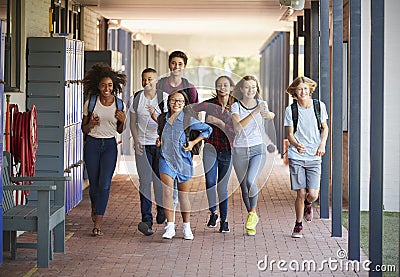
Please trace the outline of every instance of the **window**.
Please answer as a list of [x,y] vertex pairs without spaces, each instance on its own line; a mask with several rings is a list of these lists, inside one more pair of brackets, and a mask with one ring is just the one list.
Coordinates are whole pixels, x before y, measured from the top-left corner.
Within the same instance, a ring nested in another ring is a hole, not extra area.
[[54,0],[51,4],[52,18],[52,34],[63,34],[67,35],[72,38],[80,40],[82,39],[81,30],[81,5],[73,1],[58,0]]

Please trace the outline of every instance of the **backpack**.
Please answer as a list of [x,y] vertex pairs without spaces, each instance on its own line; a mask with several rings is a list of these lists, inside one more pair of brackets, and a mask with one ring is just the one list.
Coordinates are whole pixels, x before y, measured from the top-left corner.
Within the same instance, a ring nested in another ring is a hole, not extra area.
[[[88,109],[88,117],[91,117],[92,112],[93,113],[95,106],[97,102],[98,95],[92,95],[89,100]],[[115,97],[115,101],[117,109],[123,111],[123,103],[122,99],[118,98],[119,97],[113,96]],[[119,125],[120,124],[122,123],[118,121],[117,124],[117,129]]]
[[[163,94],[163,90],[158,89],[156,90],[157,96],[157,98],[158,106],[162,114],[164,111],[164,103]],[[137,110],[139,102],[139,94],[140,96],[143,92],[143,90],[139,90],[141,91],[136,92],[133,97],[133,103],[132,103],[134,111],[137,112]]]
[[[190,88],[189,81],[185,78],[182,77],[182,82],[183,90],[188,98],[190,103],[191,103],[190,94]],[[159,80],[159,89],[163,91],[165,91],[166,84],[168,77],[164,77]],[[169,93],[170,94],[173,92]]]
[[[319,132],[321,132],[322,127],[321,122],[321,112],[320,101],[316,99],[313,99],[313,106],[315,115],[317,120],[317,124]],[[292,116],[294,132],[292,133],[295,133],[297,129],[298,119],[298,110],[297,101],[295,101],[291,104]]]
[[[200,131],[190,129],[190,118],[195,116],[190,115],[189,112],[184,112],[184,123],[185,129],[186,143],[197,138],[199,136],[200,132]],[[166,121],[166,118],[167,112],[163,112],[158,118],[158,127],[157,131],[159,136],[161,137]],[[195,155],[199,155],[203,141],[200,141],[200,142],[194,145],[191,151],[192,156]]]

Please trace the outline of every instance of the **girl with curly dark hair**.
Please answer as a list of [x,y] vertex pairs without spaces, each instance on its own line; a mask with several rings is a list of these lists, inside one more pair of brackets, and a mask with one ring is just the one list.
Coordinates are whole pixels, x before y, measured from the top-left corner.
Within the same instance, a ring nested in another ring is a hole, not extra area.
[[[111,180],[115,169],[118,154],[117,147],[116,137],[117,132],[122,133],[124,126],[126,117],[125,112],[125,103],[122,110],[118,109],[117,102],[123,100],[117,99],[116,94],[122,92],[122,85],[126,84],[127,75],[114,71],[108,64],[99,63],[94,65],[86,73],[83,81],[85,101],[83,109],[83,117],[81,125],[82,130],[85,135],[84,154],[84,159],[90,183],[89,193],[91,201],[92,211],[91,215],[94,226],[92,233],[93,236],[104,236],[100,226],[105,212],[109,197]],[[94,108],[89,108],[89,102],[92,97],[96,98]]]

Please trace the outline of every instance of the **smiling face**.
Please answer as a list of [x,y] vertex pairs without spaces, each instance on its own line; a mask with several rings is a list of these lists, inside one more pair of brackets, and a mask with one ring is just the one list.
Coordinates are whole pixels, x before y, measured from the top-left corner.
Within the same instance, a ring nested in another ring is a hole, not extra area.
[[181,76],[183,72],[184,67],[185,69],[185,64],[183,58],[177,57],[173,57],[170,62],[169,64],[169,68],[171,72],[171,75],[177,76]]
[[311,93],[309,85],[305,83],[301,83],[297,86],[296,90],[296,94],[297,98],[299,101],[303,101],[307,100],[311,98]]
[[153,72],[146,72],[142,74],[142,87],[147,91],[153,89],[154,86],[155,88],[155,83],[157,79],[157,74]]
[[256,81],[252,80],[247,80],[249,81],[244,81],[243,84],[240,89],[243,96],[243,99],[254,99],[257,93],[257,85]]
[[226,96],[230,94],[232,92],[233,88],[231,85],[230,81],[226,78],[222,77],[217,81],[216,86],[217,95],[222,96]]
[[185,99],[182,93],[178,92],[174,92],[176,93],[171,94],[169,98],[168,102],[171,112],[171,114],[178,113],[182,111],[185,105]]
[[109,77],[105,77],[100,80],[98,87],[101,96],[106,98],[112,96],[113,88],[113,82],[111,78]]

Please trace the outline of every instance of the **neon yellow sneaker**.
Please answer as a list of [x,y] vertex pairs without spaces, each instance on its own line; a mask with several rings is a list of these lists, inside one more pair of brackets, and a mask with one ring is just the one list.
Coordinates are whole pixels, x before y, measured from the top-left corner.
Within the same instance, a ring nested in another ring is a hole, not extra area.
[[245,226],[246,229],[251,230],[255,230],[259,219],[256,213],[254,212],[249,212],[248,215],[247,220]]
[[256,229],[246,229],[246,232],[248,236],[255,236],[256,234]]

